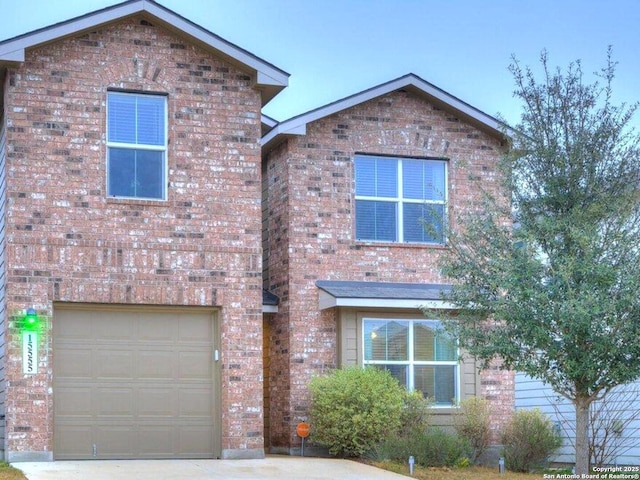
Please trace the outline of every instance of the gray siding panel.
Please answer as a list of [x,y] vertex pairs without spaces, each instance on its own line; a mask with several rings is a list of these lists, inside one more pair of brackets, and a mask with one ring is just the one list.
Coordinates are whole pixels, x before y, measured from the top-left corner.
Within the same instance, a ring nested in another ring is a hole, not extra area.
[[[527,409],[538,408],[559,425],[563,438],[563,446],[552,459],[554,462],[573,463],[575,454],[573,439],[575,428],[575,415],[574,408],[571,402],[558,395],[548,386],[537,380],[518,372],[515,382],[515,403],[516,409]],[[620,437],[614,440],[618,446],[618,456],[610,461],[622,465],[640,465],[640,417],[630,422],[626,422],[624,431]],[[633,403],[624,402],[625,409],[619,416],[623,420],[637,414],[640,404],[640,398]],[[640,381],[635,383],[620,387],[627,391],[640,392]]]

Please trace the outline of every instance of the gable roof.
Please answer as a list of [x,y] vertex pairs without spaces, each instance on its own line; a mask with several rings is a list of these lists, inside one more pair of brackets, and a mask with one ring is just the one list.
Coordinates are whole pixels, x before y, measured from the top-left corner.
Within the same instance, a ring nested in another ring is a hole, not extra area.
[[3,79],[7,66],[25,61],[25,50],[80,34],[134,15],[143,14],[155,23],[172,32],[188,39],[200,47],[209,51],[241,69],[250,73],[254,78],[256,88],[260,90],[263,106],[287,85],[289,74],[243,49],[229,42],[152,0],[130,0],[18,36],[0,42],[0,80]]
[[365,102],[398,90],[406,90],[426,99],[431,103],[442,109],[453,113],[460,118],[493,136],[505,140],[509,130],[507,126],[497,119],[483,112],[412,73],[410,73],[401,77],[336,101],[281,122],[269,131],[262,139],[263,153],[268,151],[283,141],[287,137],[306,134],[307,124]]

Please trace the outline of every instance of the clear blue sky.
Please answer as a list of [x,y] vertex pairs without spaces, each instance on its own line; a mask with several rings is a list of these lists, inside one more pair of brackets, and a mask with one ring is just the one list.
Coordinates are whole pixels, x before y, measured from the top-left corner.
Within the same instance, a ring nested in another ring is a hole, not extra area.
[[[267,105],[263,112],[280,121],[411,72],[491,115],[501,114],[512,124],[519,119],[519,106],[512,96],[513,80],[507,69],[513,53],[523,64],[538,68],[540,51],[547,48],[551,64],[564,67],[571,61],[581,59],[588,80],[593,81],[591,74],[605,64],[607,46],[613,45],[614,59],[619,62],[614,90],[617,101],[633,102],[640,99],[640,0],[273,0],[157,0],[163,5],[291,74],[289,87]],[[119,2],[115,0],[0,0],[0,39],[5,39]]]

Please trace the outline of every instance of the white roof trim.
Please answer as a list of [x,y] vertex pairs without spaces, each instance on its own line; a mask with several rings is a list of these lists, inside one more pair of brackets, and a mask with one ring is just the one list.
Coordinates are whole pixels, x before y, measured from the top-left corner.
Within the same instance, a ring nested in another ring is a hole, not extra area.
[[272,305],[264,305],[263,303],[262,309],[262,313],[278,313],[278,306]]
[[261,140],[261,144],[263,148],[270,144],[278,137],[293,135],[299,135],[301,136],[306,134],[306,127],[307,123],[304,122],[302,123],[292,125],[287,123],[288,121],[278,123],[276,127],[269,131]]
[[125,2],[19,36],[0,42],[0,62],[23,62],[26,49],[79,33],[138,13],[146,12],[157,19],[167,27],[184,33],[218,52],[223,56],[249,68],[255,72],[257,86],[283,88],[287,86],[289,74],[214,34],[168,9],[151,0],[130,0]]
[[305,135],[307,124],[325,117],[400,89],[408,87],[431,98],[441,105],[444,105],[458,114],[476,122],[498,135],[503,136],[508,127],[495,118],[481,111],[430,83],[413,74],[408,74],[399,78],[310,111],[279,123],[279,125],[262,138],[262,144],[264,148],[276,140],[280,135]]
[[261,123],[271,128],[275,127],[278,123],[278,121],[267,115],[263,113],[261,115]]
[[456,309],[452,303],[440,300],[395,299],[373,298],[337,298],[322,289],[319,293],[319,308],[322,310],[330,308],[339,307],[386,308],[397,308],[420,309],[426,308],[433,309]]

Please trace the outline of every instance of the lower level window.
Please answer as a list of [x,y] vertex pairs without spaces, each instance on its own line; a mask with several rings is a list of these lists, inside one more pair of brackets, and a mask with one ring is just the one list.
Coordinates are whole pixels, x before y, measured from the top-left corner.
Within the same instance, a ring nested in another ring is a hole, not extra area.
[[364,347],[364,364],[387,370],[402,384],[409,389],[421,391],[425,397],[431,398],[436,406],[452,406],[458,401],[459,371],[457,341],[443,330],[441,322],[432,320],[414,320],[371,318],[363,318]]

